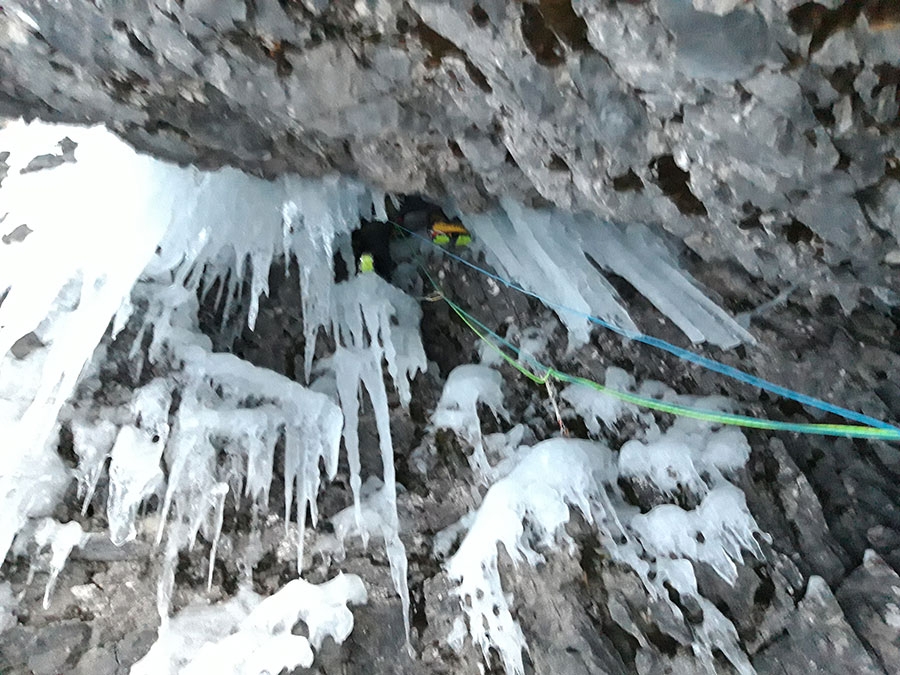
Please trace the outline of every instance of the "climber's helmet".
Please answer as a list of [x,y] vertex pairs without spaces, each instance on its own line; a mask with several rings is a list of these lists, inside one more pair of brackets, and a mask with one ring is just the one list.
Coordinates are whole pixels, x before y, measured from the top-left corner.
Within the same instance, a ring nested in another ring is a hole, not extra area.
[[372,254],[368,252],[363,252],[360,256],[358,264],[358,270],[361,274],[374,272],[374,258]]
[[463,247],[471,243],[472,238],[470,233],[461,222],[450,222],[443,220],[437,220],[430,225],[429,232],[431,239],[434,243],[442,246],[451,244],[457,247]]

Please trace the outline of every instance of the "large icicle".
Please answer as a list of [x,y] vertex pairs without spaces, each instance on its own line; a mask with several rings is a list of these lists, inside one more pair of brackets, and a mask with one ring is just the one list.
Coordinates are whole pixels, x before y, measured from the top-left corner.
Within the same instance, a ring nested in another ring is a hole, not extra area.
[[[554,303],[572,308],[584,314],[595,315],[629,330],[637,330],[614,289],[592,265],[573,251],[572,244],[558,215],[547,211],[529,211],[509,204],[509,212],[499,211],[465,218],[479,242],[483,245],[488,262],[502,271],[527,290],[538,294]],[[557,314],[568,330],[574,347],[588,342],[591,326],[583,317],[571,312],[561,311]]]
[[582,314],[561,310],[556,313],[568,329],[574,347],[586,343],[591,327],[584,314],[597,316],[625,330],[637,330],[615,290],[598,269],[598,265],[624,278],[679,327],[694,342],[708,342],[723,347],[732,347],[742,342],[753,342],[753,337],[723,310],[705,296],[685,271],[681,270],[661,241],[646,226],[634,225],[627,227],[558,211],[529,210],[512,200],[503,200],[503,211],[465,218],[484,248],[488,261],[526,289],[540,295],[556,305],[566,306]]
[[659,310],[670,319],[695,343],[706,342],[725,348],[733,347],[743,342],[753,343],[754,338],[730,316],[704,294],[678,265],[660,240],[645,225],[633,224],[626,227],[585,218],[578,218],[571,228],[579,248],[603,267],[626,279]]
[[[0,230],[6,236],[0,248],[0,406],[0,421],[6,433],[6,448],[0,457],[0,508],[4,514],[0,528],[0,561],[5,556],[14,535],[30,517],[42,515],[57,497],[69,476],[51,449],[59,411],[74,390],[80,374],[142,270],[150,260],[168,224],[168,213],[158,203],[184,170],[139,155],[105,130],[13,122],[0,129],[0,146],[9,151],[9,172],[0,188],[2,208]],[[68,162],[49,170],[21,172],[36,155],[49,153],[65,136],[76,143],[75,163]],[[120,167],[129,180],[110,188],[110,167]],[[29,335],[30,353],[16,355],[10,350],[23,338]]]
[[418,371],[426,369],[426,360],[418,329],[421,311],[415,300],[374,274],[363,274],[337,285],[334,290],[333,329],[339,345],[332,359],[344,418],[344,438],[351,470],[351,484],[358,532],[366,539],[369,531],[364,527],[360,493],[358,418],[362,384],[371,402],[378,432],[383,474],[380,513],[384,516],[381,528],[396,590],[401,599],[407,638],[409,634],[409,594],[406,573],[407,563],[405,549],[399,536],[399,523],[396,504],[396,483],[388,401],[382,369],[383,361],[398,392],[401,404],[406,406],[411,399],[410,380]]

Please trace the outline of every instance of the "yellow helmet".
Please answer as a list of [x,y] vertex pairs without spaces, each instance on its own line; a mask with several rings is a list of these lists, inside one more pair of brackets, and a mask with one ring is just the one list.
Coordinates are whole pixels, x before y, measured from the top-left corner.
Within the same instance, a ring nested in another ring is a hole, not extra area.
[[361,255],[359,259],[359,273],[370,273],[374,271],[374,256],[370,253],[366,252]]

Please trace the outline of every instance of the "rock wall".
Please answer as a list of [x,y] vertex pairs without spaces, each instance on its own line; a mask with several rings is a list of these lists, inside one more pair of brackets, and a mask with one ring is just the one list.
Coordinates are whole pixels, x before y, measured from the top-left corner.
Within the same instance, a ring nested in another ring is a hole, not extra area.
[[[793,672],[897,674],[900,526],[896,514],[900,453],[889,444],[809,438],[749,431],[750,461],[732,480],[745,493],[750,511],[769,539],[760,538],[761,560],[746,552],[733,587],[702,562],[695,565],[699,591],[734,625],[741,650],[759,675]],[[405,649],[400,601],[393,591],[387,559],[379,543],[350,542],[345,555],[338,554],[328,524],[331,517],[351,502],[347,466],[320,496],[320,527],[307,530],[304,578],[318,584],[340,571],[360,575],[369,591],[369,603],[353,609],[355,628],[343,646],[326,642],[307,674],[480,673],[482,654],[467,642],[453,649],[449,638],[461,613],[434,537],[477,505],[482,494],[466,456],[471,451],[451,434],[433,429],[427,423],[441,393],[441,380],[454,366],[477,360],[478,343],[441,303],[424,303],[423,336],[433,369],[415,380],[409,412],[393,401],[391,423],[399,482],[405,487],[398,495],[402,537],[409,555],[413,657]],[[635,573],[610,559],[590,527],[576,517],[568,527],[575,548],[545,551],[546,563],[534,568],[501,557],[501,574],[529,646],[525,672],[580,674],[700,673],[708,666],[693,649],[703,610],[679,600],[682,616],[649,594]],[[56,517],[75,520],[93,534],[66,565],[47,608],[41,604],[47,568],[45,558],[11,554],[3,571],[10,590],[21,596],[12,622],[0,635],[0,668],[4,673],[122,675],[150,648],[159,622],[154,601],[164,553],[152,545],[158,518],[151,512],[143,520],[137,541],[117,549],[106,540],[103,508],[92,508],[82,516],[74,484]],[[515,293],[500,293],[450,263],[432,261],[432,273],[457,280],[452,289],[456,300],[493,316],[505,316],[524,330],[537,325],[552,336],[547,348],[559,366],[597,374],[610,365],[626,368],[639,380],[664,379],[684,393],[720,392],[741,401],[749,413],[807,422],[809,415],[637,344],[599,333],[590,344],[565,357],[564,330],[554,318]],[[285,540],[297,527],[274,513],[253,529],[246,516],[228,507],[210,590],[206,589],[210,545],[203,541],[180,557],[175,579],[174,610],[196,601],[218,602],[235,594],[247,549],[254,546],[253,588],[269,595],[295,576],[294,546]],[[255,331],[245,331],[233,351],[250,362],[287,374],[303,370],[299,289],[275,269],[271,297],[262,304]],[[810,319],[790,303],[753,323],[763,341],[746,354],[725,357],[733,365],[793,373],[799,388],[814,387],[785,345],[770,337],[768,330],[791,342],[789,327]],[[558,433],[548,393],[504,366],[505,404],[513,420],[527,420],[526,443]],[[820,336],[817,341],[850,381],[861,382],[879,353],[892,378],[900,374],[900,358],[867,340],[862,363],[846,352],[839,331],[833,343]],[[111,347],[104,372],[121,376],[85,384],[104,398],[129,391],[128,367],[115,365],[131,347],[128,336]],[[375,422],[370,410],[361,417],[362,473],[380,473]],[[635,431],[628,423],[601,432],[600,438],[617,450]],[[644,511],[659,501],[658,493],[636,491],[629,502]],[[563,405],[570,434],[586,437],[584,425]],[[480,418],[485,432],[509,429],[485,410]],[[860,395],[860,407],[873,412],[883,403],[873,392]],[[652,307],[632,308],[641,323],[657,317]],[[827,316],[810,326],[825,334],[835,322]],[[734,672],[722,654],[716,656],[715,672]],[[93,504],[103,504],[108,486],[103,476]],[[273,503],[282,498],[273,486]]]
[[[837,2],[687,0],[412,2],[329,3],[318,0],[136,0],[132,2],[13,0],[0,8],[0,115],[107,124],[136,147],[166,158],[210,168],[231,164],[257,174],[350,172],[388,191],[425,194],[475,212],[503,197],[651,225],[683,244],[683,262],[730,311],[745,313],[759,344],[722,356],[727,362],[876,416],[900,418],[898,289],[900,189],[898,98],[900,35],[896,5],[888,0]],[[753,515],[771,538],[762,561],[746,560],[734,589],[698,569],[701,591],[735,624],[743,649],[759,673],[817,672],[897,673],[900,578],[900,451],[887,444],[752,433],[752,458],[740,480]],[[445,643],[458,609],[431,549],[432,537],[473,505],[462,448],[424,429],[440,382],[419,381],[411,417],[393,419],[397,446],[431,445],[436,453],[426,478],[403,452],[398,461],[403,536],[409,550],[416,660],[402,649],[402,622],[384,558],[375,550],[351,549],[345,561],[311,560],[314,581],[339,568],[362,575],[370,589],[370,604],[355,611],[357,628],[343,649],[326,646],[317,662],[318,673],[477,673],[481,656],[470,647],[455,653]],[[555,553],[541,569],[517,568],[515,610],[532,647],[530,667],[537,673],[618,673],[699,672],[691,654],[691,626],[649,602],[637,580],[606,560],[587,534],[577,539],[579,558]],[[16,593],[28,587],[13,624],[0,636],[0,669],[5,673],[121,673],[145,653],[158,624],[152,600],[158,568],[148,549],[117,551],[88,546],[67,566],[48,610],[23,558],[11,558],[4,574]],[[636,347],[601,338],[572,359],[587,367],[610,363],[695,393],[722,392],[772,417],[811,421],[811,414]],[[299,327],[278,317],[296,316],[299,301],[273,286],[273,303],[263,308],[256,336],[246,335],[238,350],[251,361],[290,373],[285,355],[298,353]],[[474,347],[442,307],[426,309],[425,340],[442,373],[475,357]],[[271,592],[293,574],[277,545],[284,522],[266,525],[269,554],[253,573],[260,591]],[[206,551],[199,550],[179,566],[177,607],[203,592]],[[229,596],[239,570],[225,549],[210,598]],[[501,302],[479,282],[468,280],[456,289],[467,306]],[[546,406],[542,393],[522,387],[512,393],[512,410]],[[493,308],[524,326],[538,308],[512,301]],[[623,285],[635,313],[648,323],[659,318]],[[239,548],[247,523],[227,522],[226,537]],[[347,488],[322,507],[326,517],[347,504]],[[87,513],[85,528],[103,531],[103,515]],[[622,612],[643,617],[631,632],[622,628]],[[73,494],[58,517],[79,517]],[[554,432],[550,416],[537,435]]]

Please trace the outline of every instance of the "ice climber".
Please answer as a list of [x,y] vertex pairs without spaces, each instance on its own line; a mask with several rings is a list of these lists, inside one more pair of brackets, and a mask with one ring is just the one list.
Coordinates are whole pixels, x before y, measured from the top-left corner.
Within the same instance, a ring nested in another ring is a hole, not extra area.
[[[438,245],[450,245],[461,247],[468,245],[472,240],[470,233],[460,220],[447,218],[440,208],[418,197],[403,197],[398,208],[389,202],[386,206],[390,222],[385,222],[370,220],[363,220],[360,228],[353,233],[352,240],[354,256],[357,263],[357,271],[361,273],[375,272],[389,281],[394,265],[391,257],[390,242],[393,236],[402,236],[407,231],[426,234]],[[395,227],[392,223],[399,224],[400,228]]]

